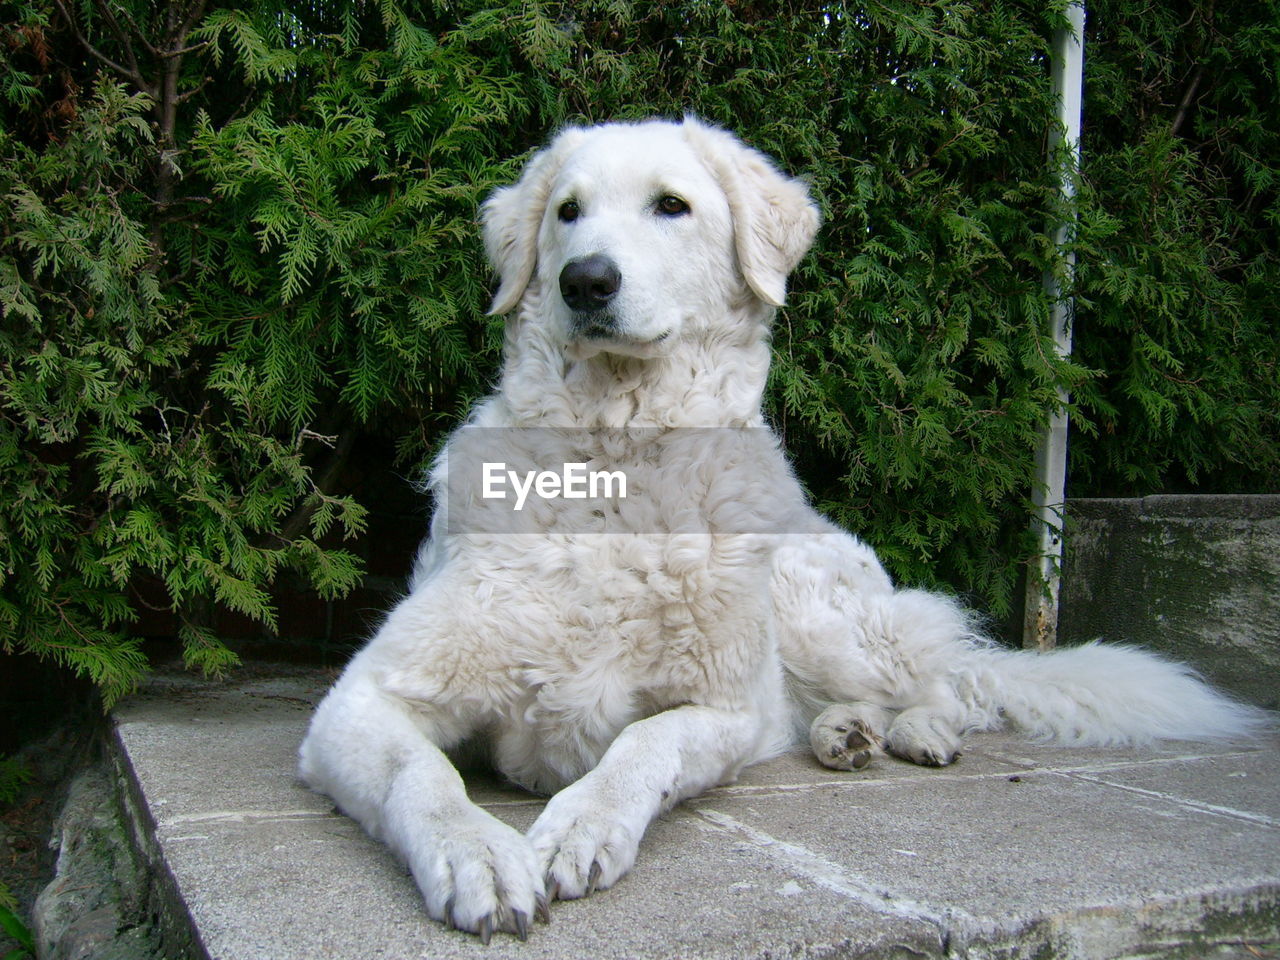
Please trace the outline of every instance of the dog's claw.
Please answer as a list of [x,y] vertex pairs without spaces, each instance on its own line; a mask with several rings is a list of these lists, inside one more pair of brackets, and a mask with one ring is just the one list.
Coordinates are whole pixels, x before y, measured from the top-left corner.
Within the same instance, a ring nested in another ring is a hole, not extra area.
[[550,873],[545,877],[546,895],[547,902],[553,901],[559,898],[559,883]]
[[450,897],[445,904],[443,922],[447,930],[453,930],[457,929],[454,919],[454,914],[455,898]]
[[547,895],[540,895],[536,898],[535,911],[535,918],[544,923],[549,924],[551,920],[549,901]]
[[513,912],[513,916],[516,936],[523,942],[528,940],[529,930],[529,919],[526,913],[517,910]]
[[587,880],[586,895],[590,895],[596,891],[598,882],[602,873],[602,868],[598,861],[593,861]]
[[482,944],[489,945],[494,929],[494,919],[493,914],[487,914],[480,920],[477,932]]

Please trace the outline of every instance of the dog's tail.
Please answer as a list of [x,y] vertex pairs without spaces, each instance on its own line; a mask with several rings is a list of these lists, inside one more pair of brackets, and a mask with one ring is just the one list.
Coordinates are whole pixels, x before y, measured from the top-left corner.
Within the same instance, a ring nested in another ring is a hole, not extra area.
[[970,727],[993,730],[1006,720],[1032,737],[1075,745],[1109,746],[1146,743],[1158,739],[1216,740],[1242,738],[1258,734],[1275,724],[1271,714],[1213,690],[1193,668],[1131,646],[1095,642],[1041,653],[985,647],[972,648],[963,668],[954,675],[956,691],[969,709]]

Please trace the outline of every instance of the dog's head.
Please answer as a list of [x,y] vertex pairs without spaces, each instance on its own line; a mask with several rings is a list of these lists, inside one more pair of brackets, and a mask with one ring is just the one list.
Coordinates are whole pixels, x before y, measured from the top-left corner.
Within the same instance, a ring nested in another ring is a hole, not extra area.
[[568,342],[577,342],[592,352],[613,352],[644,356],[662,355],[692,324],[714,322],[727,305],[750,297],[773,307],[783,303],[788,275],[811,245],[820,218],[803,182],[782,175],[767,158],[726,132],[687,117],[682,123],[659,121],[566,129],[531,159],[517,184],[497,190],[483,207],[486,248],[501,280],[490,310],[495,315],[513,310],[536,280],[542,303],[540,317]]

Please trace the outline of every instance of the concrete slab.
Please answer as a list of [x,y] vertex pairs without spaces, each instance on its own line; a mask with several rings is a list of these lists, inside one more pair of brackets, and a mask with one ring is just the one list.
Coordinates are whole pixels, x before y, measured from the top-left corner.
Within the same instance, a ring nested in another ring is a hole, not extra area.
[[[1280,754],[1277,741],[1213,747],[1178,743],[1150,750],[1104,751],[1041,747],[999,734],[974,737],[959,765],[939,771],[886,760],[858,774],[835,775],[799,750],[747,771],[741,781],[683,806],[651,827],[635,871],[612,889],[582,901],[554,904],[552,925],[536,927],[527,944],[499,935],[488,948],[427,920],[411,880],[386,850],[294,779],[294,752],[326,677],[282,668],[282,674],[217,684],[166,678],[116,710],[116,749],[139,805],[146,837],[196,935],[192,955],[220,960],[410,957],[561,958],[1082,957],[1204,956],[1220,945],[1280,942]],[[472,797],[518,829],[529,826],[544,801],[485,778],[471,778]]]

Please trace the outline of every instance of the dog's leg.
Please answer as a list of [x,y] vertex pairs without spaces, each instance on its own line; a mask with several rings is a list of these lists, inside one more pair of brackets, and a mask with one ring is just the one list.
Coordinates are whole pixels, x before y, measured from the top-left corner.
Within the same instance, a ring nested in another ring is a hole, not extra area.
[[955,761],[963,732],[971,721],[955,687],[956,669],[965,661],[976,640],[965,611],[949,599],[918,590],[896,590],[868,547],[845,534],[830,534],[790,543],[776,556],[772,588],[778,612],[779,649],[804,701],[837,701],[817,717],[810,730],[810,742],[820,762],[837,769],[856,769],[866,765],[885,748],[900,758],[935,767]]
[[375,837],[384,841],[408,866],[424,898],[430,917],[477,934],[487,942],[495,928],[525,937],[531,917],[547,914],[542,871],[527,838],[469,801],[462,779],[436,744],[445,740],[442,724],[433,721],[429,705],[411,703],[384,690],[364,664],[355,661],[319,707],[301,749],[301,774],[308,784],[332,797],[341,809]]
[[612,885],[632,867],[646,826],[661,812],[730,778],[751,758],[761,722],[751,712],[686,704],[626,726],[594,769],[553,797],[528,834],[546,875],[548,896],[571,900]]

